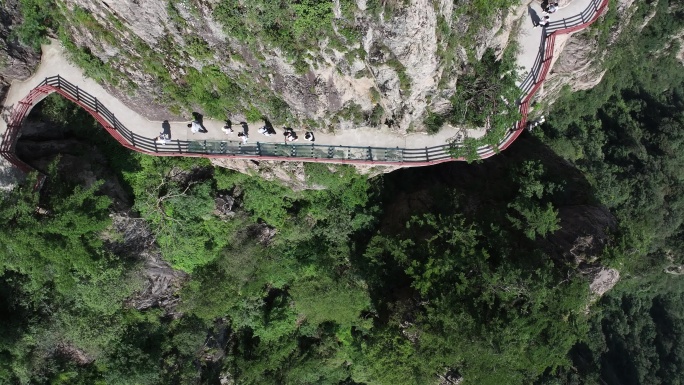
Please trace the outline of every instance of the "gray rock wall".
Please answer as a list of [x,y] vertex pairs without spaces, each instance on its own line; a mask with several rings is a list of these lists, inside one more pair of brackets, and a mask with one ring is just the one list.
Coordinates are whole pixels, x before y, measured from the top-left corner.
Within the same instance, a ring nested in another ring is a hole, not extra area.
[[[121,53],[141,43],[161,53],[170,47],[178,52],[168,52],[163,64],[175,80],[181,81],[188,67],[200,68],[214,63],[239,83],[241,78],[250,80],[244,86],[283,99],[297,120],[312,119],[331,129],[350,128],[361,124],[339,114],[345,106],[358,105],[368,115],[377,104],[385,111],[383,122],[390,119],[399,133],[410,129],[421,130],[427,110],[443,110],[462,63],[452,62],[447,68],[442,57],[447,41],[439,32],[439,21],[442,17],[455,31],[475,36],[477,54],[481,55],[487,47],[493,47],[500,51],[506,46],[514,23],[503,14],[496,15],[491,26],[471,25],[466,17],[453,18],[455,5],[453,0],[412,0],[398,3],[391,15],[373,16],[367,9],[366,1],[357,1],[355,24],[362,38],[348,43],[345,47],[334,46],[324,37],[304,55],[309,68],[303,74],[293,66],[292,59],[277,49],[263,44],[257,53],[225,33],[222,27],[212,16],[217,1],[173,1],[177,14],[170,10],[168,0],[60,0],[64,13],[72,13],[77,7],[86,10],[103,26],[116,36],[116,42],[102,40],[92,29],[76,26],[68,29],[77,45],[87,48],[105,62],[123,72],[137,86],[138,99],[158,97],[163,93],[154,77],[149,75],[138,57],[126,58]],[[185,38],[190,34],[201,36],[211,50],[211,59],[202,60],[180,53],[188,48]],[[130,106],[149,116],[159,111],[131,99]],[[409,77],[410,87],[401,89],[401,76]],[[245,107],[249,102],[249,90],[245,89],[245,95],[234,95],[244,99]],[[338,0],[333,12],[341,17]],[[359,47],[365,55],[354,54]],[[119,96],[127,98],[123,91]],[[457,55],[461,61],[466,57]]]

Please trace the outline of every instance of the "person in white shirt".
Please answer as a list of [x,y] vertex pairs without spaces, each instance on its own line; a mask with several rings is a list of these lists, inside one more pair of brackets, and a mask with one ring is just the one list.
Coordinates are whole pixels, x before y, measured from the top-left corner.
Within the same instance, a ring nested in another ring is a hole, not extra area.
[[161,143],[163,145],[165,145],[170,138],[169,135],[163,132],[161,132],[159,136],[160,137],[155,138],[155,141],[157,141]]
[[546,9],[545,11],[549,14],[551,14],[557,11],[558,9],[558,2],[554,2],[556,3],[549,4]]
[[544,16],[543,18],[536,23],[536,25],[534,25],[534,28],[543,27],[547,26],[549,23],[550,16]]
[[193,121],[186,126],[192,130],[190,131],[194,134],[203,130],[200,124],[197,121]]

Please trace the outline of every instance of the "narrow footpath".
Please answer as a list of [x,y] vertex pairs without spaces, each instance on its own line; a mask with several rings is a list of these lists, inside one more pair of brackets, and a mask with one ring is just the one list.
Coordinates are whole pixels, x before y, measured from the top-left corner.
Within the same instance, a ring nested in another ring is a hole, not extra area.
[[[294,127],[301,140],[285,152],[276,145],[284,146],[283,127],[275,127],[278,133],[270,137],[257,133],[263,122],[249,122],[249,144],[253,147],[248,151],[240,147],[237,152],[229,152],[231,144],[241,145],[237,133],[242,130],[237,121],[233,123],[234,133],[226,134],[222,129],[224,122],[206,118],[203,123],[207,133],[193,133],[187,126],[188,121],[170,123],[171,141],[177,141],[178,152],[166,151],[157,155],[178,156],[230,157],[253,159],[272,159],[334,163],[399,164],[405,167],[431,164],[459,159],[450,158],[446,152],[447,144],[456,139],[459,129],[445,126],[437,135],[414,133],[400,136],[386,128],[364,127],[330,133],[315,132],[317,150],[328,150],[330,157],[315,155],[312,146],[309,157],[302,157],[296,147],[302,148],[304,132]],[[0,122],[0,134],[3,138],[2,148],[3,162],[7,160],[20,167],[19,162],[13,154],[14,142],[19,132],[8,135],[8,124],[16,131],[24,117],[37,102],[54,89],[38,92],[47,79],[59,76],[76,89],[87,92],[108,110],[108,116],[113,117],[136,137],[148,143],[162,131],[162,122],[149,120],[132,110],[97,83],[84,75],[82,70],[67,61],[64,49],[58,41],[43,46],[42,61],[35,73],[27,80],[13,82],[2,105],[2,118]],[[550,24],[545,28],[534,28],[534,21],[543,16],[541,5],[535,0],[528,7],[527,20],[523,20],[517,39],[520,48],[517,57],[517,63],[527,77],[519,84],[524,95],[521,101],[521,108],[524,118],[500,143],[499,148],[503,150],[515,140],[525,126],[530,99],[542,84],[554,58],[553,46],[556,36],[562,35],[566,36],[591,24],[605,8],[609,0],[574,0],[551,15]],[[119,136],[118,140],[127,147],[154,155],[158,149],[136,145],[135,141]],[[119,131],[115,124],[106,125],[113,120],[99,115],[92,107],[90,112],[116,137]],[[339,146],[352,146],[356,148],[368,148],[367,157],[356,155],[345,158],[346,149]],[[389,159],[376,156],[380,150],[403,151],[404,155]],[[221,153],[214,146],[210,151],[206,144],[202,147],[196,145],[204,141],[225,142],[228,146],[221,146]],[[482,159],[497,154],[492,148],[482,148],[477,152]],[[468,137],[479,137],[485,134],[480,130],[468,130]],[[425,149],[424,160],[414,155],[421,149]],[[262,148],[272,148],[266,154],[271,156],[262,156]],[[428,153],[428,148],[438,148],[435,153]]]

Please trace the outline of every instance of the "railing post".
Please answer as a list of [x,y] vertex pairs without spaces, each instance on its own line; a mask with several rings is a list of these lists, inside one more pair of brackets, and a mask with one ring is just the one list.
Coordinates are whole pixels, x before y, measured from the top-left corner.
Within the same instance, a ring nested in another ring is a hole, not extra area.
[[181,147],[180,140],[177,140],[177,142],[179,153],[182,153],[182,149]]
[[370,146],[368,148],[368,154],[367,156],[368,160],[373,160],[372,157],[372,150]]
[[334,147],[328,147],[328,158],[332,159],[334,155]]
[[76,97],[77,101],[80,101],[80,97],[79,88],[80,87],[76,86]]
[[134,147],[136,147],[135,142],[135,134],[131,134],[131,142]]
[[312,142],[311,147],[311,156],[309,157],[314,158],[315,152],[315,146]]
[[154,149],[155,153],[158,153],[159,152],[157,146],[157,141],[155,140],[153,141],[154,145]]
[[426,161],[430,162],[429,161],[429,156],[428,149],[426,146],[425,149]]
[[61,78],[58,74],[57,76],[58,84],[58,88],[62,89],[61,88]]
[[256,145],[258,156],[262,156],[261,152],[260,143],[261,142],[256,142]]

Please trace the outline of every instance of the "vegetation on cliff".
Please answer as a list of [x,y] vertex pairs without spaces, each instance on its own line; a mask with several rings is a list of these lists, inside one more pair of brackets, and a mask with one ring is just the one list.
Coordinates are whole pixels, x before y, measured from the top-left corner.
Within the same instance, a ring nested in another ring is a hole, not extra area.
[[[27,186],[3,198],[2,217],[13,226],[3,227],[3,313],[6,317],[0,374],[5,381],[25,383],[212,383],[221,375],[229,375],[239,383],[431,383],[440,375],[462,375],[477,383],[530,382],[549,368],[567,365],[566,353],[588,327],[583,308],[587,295],[586,284],[567,263],[550,259],[527,231],[533,223],[505,201],[537,184],[544,194],[521,194],[533,205],[565,205],[557,180],[545,171],[540,160],[520,160],[521,174],[483,196],[484,205],[473,210],[470,189],[488,190],[483,180],[461,187],[439,182],[428,192],[431,203],[392,218],[406,204],[394,194],[423,184],[411,174],[368,181],[350,168],[307,164],[308,182],[327,189],[294,192],[262,179],[208,166],[203,160],[144,157],[105,143],[106,154],[134,201],[133,209],[151,227],[161,256],[192,275],[179,293],[181,317],[176,319],[160,310],[136,310],[125,300],[141,290],[139,270],[142,260],[122,252],[108,214],[111,200],[97,183],[86,189],[74,185],[50,167],[48,183],[37,193]],[[81,121],[86,113],[52,95],[37,113],[44,118],[69,116],[71,122]],[[236,209],[228,217],[216,214],[215,196],[233,196]],[[106,133],[86,136],[77,129],[76,137],[107,141]],[[262,235],[264,223],[278,231],[274,237]]]
[[[64,132],[68,141],[86,141],[100,149],[110,171],[106,181],[81,180],[65,166],[65,157],[85,159],[89,151],[77,146],[41,169],[49,177],[40,191],[32,189],[35,175],[18,188],[2,195],[0,241],[0,382],[24,384],[326,384],[446,384],[463,379],[463,384],[678,384],[684,376],[682,283],[684,202],[683,179],[684,77],[668,38],[681,28],[682,5],[660,0],[655,16],[641,33],[626,36],[604,64],[609,68],[602,83],[593,91],[563,95],[543,128],[498,156],[478,164],[445,164],[421,170],[405,170],[368,180],[347,166],[305,165],[307,182],[317,190],[292,191],[275,182],[212,167],[206,160],[150,157],[128,152],[107,136],[85,112],[53,95],[31,114]],[[590,206],[618,219],[617,229],[606,228],[608,247],[597,255],[572,254],[555,236],[561,231],[584,231],[572,219],[573,209]],[[171,295],[179,302],[137,309],[132,300],[146,289],[143,263],[154,253],[190,275]],[[601,264],[616,267],[628,278],[592,306],[586,271]],[[112,214],[130,210],[131,219],[149,229],[151,242],[131,250],[124,231],[113,225]],[[112,193],[114,183],[123,187],[126,200]]]
[[560,155],[572,162],[586,175],[599,199],[618,217],[620,225],[614,244],[607,252],[612,265],[618,267],[628,279],[600,301],[586,340],[574,347],[570,354],[575,370],[563,369],[553,380],[550,375],[543,384],[567,383],[650,384],[678,384],[684,376],[684,357],[681,348],[683,318],[681,266],[684,262],[684,246],[681,241],[684,219],[684,186],[682,179],[684,120],[684,74],[681,61],[676,58],[679,42],[670,40],[682,27],[684,8],[679,2],[659,1],[638,9],[629,28],[638,28],[648,14],[653,12],[653,17],[640,33],[622,36],[615,51],[610,51],[605,63],[608,70],[602,82],[592,90],[574,94],[568,93],[557,102],[548,124],[538,135]]
[[[199,108],[208,117],[223,119],[228,111],[256,121],[264,114],[276,123],[302,124],[321,129],[368,125],[379,126],[387,122],[392,126],[402,125],[401,130],[424,130],[423,118],[427,118],[427,130],[434,132],[445,122],[491,128],[490,142],[497,142],[501,133],[515,118],[494,94],[500,89],[511,106],[518,97],[511,60],[495,60],[491,51],[480,61],[474,46],[488,45],[487,30],[517,2],[513,0],[455,2],[449,7],[433,1],[427,12],[414,2],[404,1],[307,0],[298,2],[263,0],[244,1],[226,0],[211,2],[170,0],[165,3],[165,17],[144,19],[144,23],[161,24],[152,35],[140,30],[140,19],[125,20],[113,6],[84,2],[71,3],[63,0],[19,0],[20,10],[24,20],[15,30],[20,41],[37,49],[48,35],[59,37],[73,60],[88,76],[150,100],[179,116]],[[144,15],[158,8],[160,4],[142,5],[135,3],[129,7]],[[421,47],[408,49],[398,39],[404,34]],[[424,63],[433,63],[418,76],[413,68]],[[451,85],[457,83],[460,90],[452,98]],[[471,106],[468,112],[460,108],[465,102]],[[416,49],[424,53],[418,57],[411,56]],[[480,82],[491,77],[502,82]],[[419,81],[420,92],[411,92]],[[423,79],[433,73],[434,81]]]

